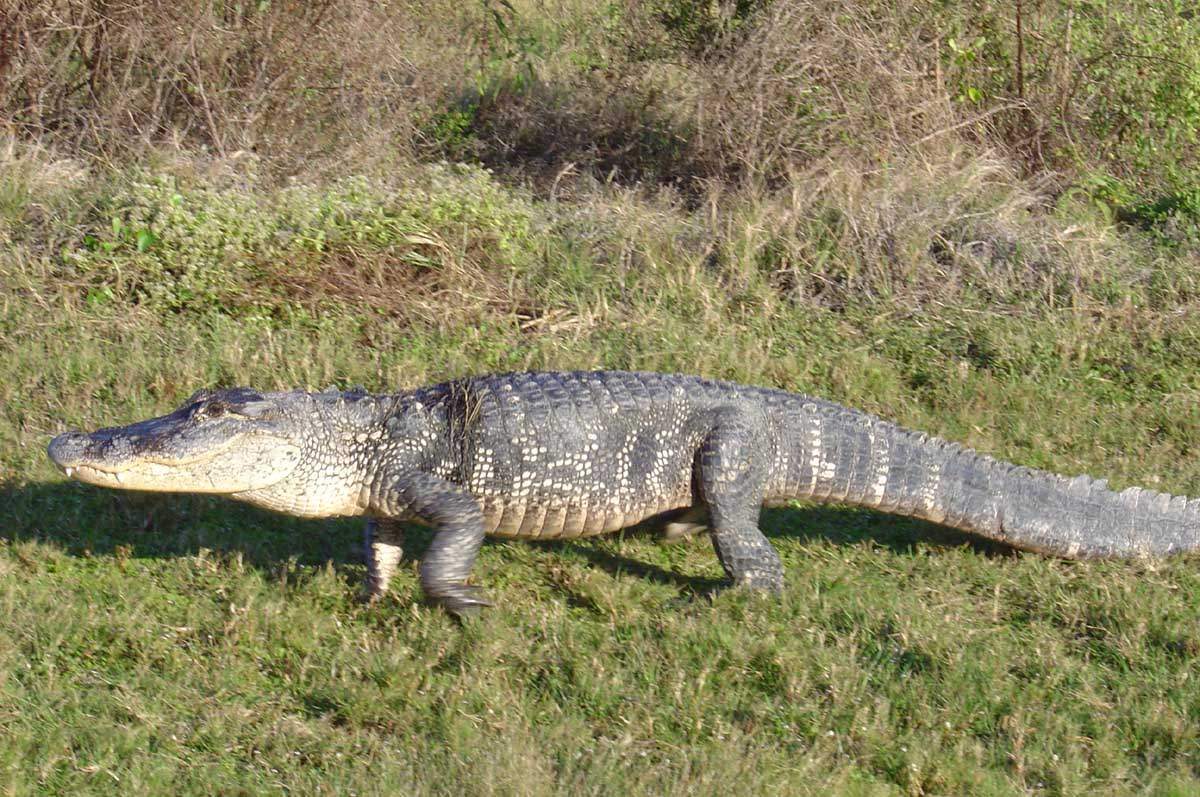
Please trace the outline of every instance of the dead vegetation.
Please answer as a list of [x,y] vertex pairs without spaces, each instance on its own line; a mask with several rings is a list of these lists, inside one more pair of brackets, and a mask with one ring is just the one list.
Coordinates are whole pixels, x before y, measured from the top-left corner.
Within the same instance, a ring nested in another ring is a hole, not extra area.
[[463,253],[436,237],[422,236],[408,240],[407,247],[385,252],[340,246],[318,257],[294,258],[267,271],[264,300],[294,304],[316,314],[328,308],[360,308],[366,313],[402,328],[415,324],[428,328],[462,325],[484,317],[505,316],[518,313],[532,301],[520,283],[505,277],[503,270],[488,270],[460,257]]
[[419,81],[418,70],[395,45],[416,34],[410,14],[378,13],[375,4],[331,2],[216,3],[199,0],[168,4],[140,0],[32,0],[8,9],[3,19],[5,57],[0,62],[2,106],[10,128],[24,135],[111,157],[127,156],[150,144],[203,148],[223,157],[246,150],[293,167],[303,157],[373,140],[402,140],[411,133],[411,104],[403,99]]
[[833,164],[877,168],[897,155],[958,142],[1004,154],[1025,176],[1049,170],[1071,176],[1097,166],[1152,188],[1193,162],[1183,147],[1165,152],[1156,143],[1193,139],[1197,112],[1188,99],[1200,72],[1188,43],[1200,40],[1200,29],[1187,14],[1159,9],[1143,0],[1123,0],[1102,16],[1055,2],[999,8],[980,3],[845,3],[834,0],[743,0],[710,4],[681,0],[596,5],[576,2],[377,3],[360,0],[156,3],[145,0],[19,0],[0,11],[0,114],[11,133],[68,149],[116,159],[164,145],[226,157],[248,151],[284,174],[433,157],[479,160],[503,172],[547,184],[583,172],[625,184],[646,183],[701,193],[714,182],[776,186]]
[[[1114,209],[1133,200],[1133,190],[1172,191],[1193,155],[1177,146],[1166,157],[1155,139],[1185,140],[1189,134],[1190,52],[1169,54],[1170,43],[1200,40],[1200,28],[1184,14],[1149,12],[1143,0],[1123,0],[1106,16],[1050,3],[1001,8],[979,3],[842,3],[835,0],[583,2],[388,3],[285,0],[245,4],[192,0],[168,4],[134,0],[23,0],[0,11],[0,113],[12,139],[43,152],[36,160],[110,169],[134,162],[175,173],[184,166],[210,182],[244,183],[248,190],[361,173],[387,185],[440,159],[486,164],[500,183],[527,186],[589,256],[622,272],[659,256],[718,273],[725,285],[770,284],[781,301],[840,307],[857,296],[914,306],[972,295],[1001,304],[1077,302],[1103,280],[1155,281],[1153,272],[1124,273],[1113,228]],[[340,247],[312,264],[267,269],[281,289],[304,304],[333,298],[368,305],[390,316],[430,319],[450,289],[461,307],[529,308],[502,261],[448,254],[458,246]],[[605,217],[672,215],[670,246],[641,233],[610,235]],[[44,211],[10,200],[27,233]],[[32,241],[49,252],[80,241]],[[1177,195],[1167,194],[1164,207],[1191,207]]]

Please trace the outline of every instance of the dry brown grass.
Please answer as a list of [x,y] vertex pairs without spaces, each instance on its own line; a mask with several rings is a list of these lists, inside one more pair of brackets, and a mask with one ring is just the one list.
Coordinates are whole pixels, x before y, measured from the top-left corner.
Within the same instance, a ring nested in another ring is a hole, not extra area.
[[[669,264],[670,279],[716,273],[727,290],[839,308],[865,298],[912,309],[936,302],[988,301],[996,306],[1050,306],[1081,301],[1099,281],[1148,283],[1154,273],[1133,269],[1108,220],[1086,204],[1060,201],[1067,174],[1030,173],[1028,141],[1018,141],[1018,116],[1046,121],[1077,56],[1049,54],[1055,18],[1042,8],[1029,12],[1022,97],[1003,95],[1014,74],[1004,72],[1004,14],[915,2],[847,4],[830,0],[721,4],[653,2],[598,6],[573,0],[531,0],[477,5],[273,2],[240,10],[207,0],[172,5],[133,0],[30,0],[8,11],[9,39],[28,44],[0,59],[4,104],[11,127],[51,145],[50,163],[74,153],[163,158],[164,142],[184,152],[160,170],[194,169],[204,184],[225,184],[270,195],[273,176],[296,175],[317,186],[349,171],[391,183],[438,157],[480,160],[492,166],[501,183],[528,182],[581,262],[600,264],[584,294],[610,278]],[[491,309],[532,322],[544,315],[505,261],[488,256],[488,232],[476,252],[433,241],[364,252],[351,245],[262,267],[274,291],[311,310],[328,301],[369,307],[404,322],[438,323],[447,305],[472,315]],[[226,306],[260,302],[243,274],[220,297]],[[960,30],[970,10],[992,40],[979,45]],[[718,15],[683,31],[670,9]],[[972,80],[991,93],[979,103],[955,95]],[[2,214],[34,227],[40,212],[31,208]],[[958,48],[975,47],[973,58],[946,58],[951,32]],[[35,236],[45,252],[80,243]],[[726,34],[697,39],[708,22]]]
[[[976,109],[955,101],[941,66],[944,54],[937,29],[939,11],[928,4],[909,2],[850,7],[834,0],[792,0],[767,4],[753,4],[736,32],[703,46],[679,47],[680,30],[664,30],[662,3],[627,4],[618,24],[586,41],[572,40],[546,56],[528,59],[529,73],[499,72],[483,91],[469,92],[463,101],[471,114],[468,153],[501,171],[516,172],[546,186],[559,186],[564,175],[588,173],[613,183],[664,185],[696,197],[712,190],[740,186],[774,189],[820,173],[846,169],[873,170],[898,158],[930,158],[971,145],[1000,152],[1005,141],[993,123],[1016,107],[1012,102]],[[582,55],[592,68],[570,68]]]
[[[406,4],[286,0],[268,3],[215,3],[204,0],[164,3],[141,0],[26,0],[5,11],[0,26],[0,110],[12,131],[61,145],[120,158],[150,142],[206,148],[222,157],[246,150],[293,168],[314,154],[328,155],[367,146],[401,146],[412,137],[412,116],[429,78],[436,82],[446,76],[412,56],[436,55],[440,36],[421,21],[423,12]],[[419,40],[431,46],[405,46]]]
[[[883,20],[851,14],[834,2],[779,2],[747,20],[742,34],[717,49],[674,52],[658,4],[625,6],[613,19],[573,3],[471,6],[292,1],[240,5],[198,0],[167,4],[135,0],[27,0],[4,12],[0,62],[0,109],[12,131],[71,147],[118,157],[149,142],[204,147],[222,158],[245,150],[287,170],[304,169],[316,155],[360,163],[390,151],[478,157],[493,166],[551,181],[567,169],[631,183],[640,181],[694,188],[696,181],[779,179],[818,160],[843,158],[847,150],[871,160],[954,126],[958,120],[930,66],[936,58],[932,45],[902,41],[904,15],[919,15],[919,6],[891,10]],[[458,107],[468,109],[469,141],[448,142],[436,123],[439,113]],[[504,27],[497,26],[491,11],[503,12]],[[561,27],[548,33],[548,19]]]
[[1173,52],[1200,35],[1188,15],[1156,9],[1146,0],[1120,0],[1104,18],[1056,4],[1025,4],[1018,10],[981,3],[846,2],[827,0],[715,3],[669,0],[598,5],[569,0],[488,0],[473,4],[333,0],[220,3],[213,0],[20,0],[0,10],[0,120],[23,136],[114,158],[163,143],[229,156],[245,150],[283,174],[405,162],[409,158],[475,159],[549,189],[582,172],[619,183],[665,185],[697,196],[714,183],[777,186],[826,165],[875,168],[901,156],[965,145],[1004,154],[1027,176],[1045,171],[1084,173],[1097,166],[1130,182],[1159,187],[1192,161],[1183,144],[1194,139],[1196,66],[1190,51]]
[[936,57],[931,43],[897,41],[905,30],[895,23],[907,17],[917,20],[923,15],[919,4],[903,3],[891,10],[885,25],[867,15],[852,14],[843,3],[820,0],[772,4],[733,50],[716,52],[696,69],[691,111],[698,155],[705,161],[735,163],[742,174],[769,182],[820,163],[885,163],[893,153],[950,133],[959,118],[930,66]]
[[483,269],[469,259],[470,255],[436,237],[422,236],[420,240],[410,240],[408,250],[385,252],[346,246],[306,259],[291,257],[287,263],[278,263],[266,273],[266,295],[290,301],[317,314],[325,307],[354,307],[403,327],[413,324],[435,328],[467,323],[472,319],[525,312],[531,301],[522,285],[496,269]]

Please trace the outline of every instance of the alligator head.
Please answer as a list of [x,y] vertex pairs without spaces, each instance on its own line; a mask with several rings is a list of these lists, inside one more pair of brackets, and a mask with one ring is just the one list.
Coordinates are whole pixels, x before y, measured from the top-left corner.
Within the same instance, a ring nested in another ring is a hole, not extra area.
[[263,394],[244,387],[225,390],[196,392],[182,407],[167,415],[121,427],[105,428],[92,433],[69,432],[55,437],[48,446],[49,457],[70,477],[93,485],[134,490],[226,494],[231,496],[266,489],[291,475],[302,457],[301,427],[291,406],[302,401],[306,394]]

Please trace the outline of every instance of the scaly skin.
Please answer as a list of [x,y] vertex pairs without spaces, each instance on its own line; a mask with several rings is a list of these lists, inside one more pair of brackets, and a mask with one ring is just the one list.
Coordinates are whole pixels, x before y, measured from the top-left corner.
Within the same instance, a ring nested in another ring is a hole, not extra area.
[[382,596],[403,552],[402,520],[422,521],[437,529],[419,572],[428,599],[456,614],[470,613],[488,602],[467,579],[484,537],[563,539],[611,532],[659,515],[668,520],[668,536],[679,537],[707,526],[724,570],[735,585],[778,591],[784,582],[779,557],[757,527],[760,507],[800,499],[849,503],[930,520],[1014,546],[1061,557],[1156,556],[1195,549],[1200,543],[1200,502],[1131,488],[1118,494],[1086,476],[1070,479],[1002,462],[835,404],[796,394],[684,376],[621,372],[521,373],[467,378],[395,395],[325,392],[260,393],[246,388],[199,392],[171,415],[123,427],[60,435],[51,442],[48,454],[70,476],[89,483],[128,489],[215,493],[292,515],[307,517],[366,515],[369,596]]

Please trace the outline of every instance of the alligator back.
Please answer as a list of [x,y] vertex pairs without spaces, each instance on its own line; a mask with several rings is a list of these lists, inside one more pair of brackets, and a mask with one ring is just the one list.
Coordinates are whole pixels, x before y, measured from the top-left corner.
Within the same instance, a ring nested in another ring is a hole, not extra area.
[[496,536],[553,538],[586,536],[617,530],[661,513],[693,504],[693,456],[710,428],[711,407],[728,402],[760,402],[764,391],[721,382],[651,373],[592,372],[588,373],[525,373],[477,377],[454,384],[453,416],[462,447],[461,481],[481,501],[487,532]]

